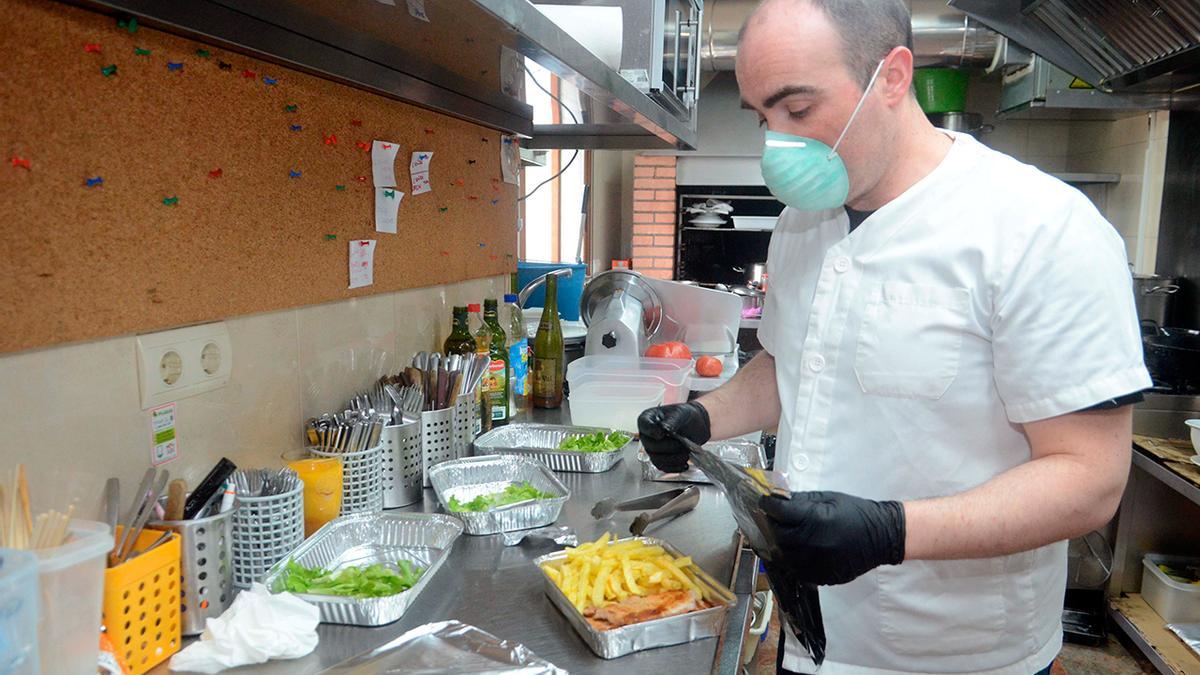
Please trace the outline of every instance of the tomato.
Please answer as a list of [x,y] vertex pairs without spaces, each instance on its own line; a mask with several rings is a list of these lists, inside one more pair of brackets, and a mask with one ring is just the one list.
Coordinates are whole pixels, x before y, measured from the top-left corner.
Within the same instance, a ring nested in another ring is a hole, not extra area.
[[696,372],[703,377],[716,377],[720,375],[723,369],[723,366],[720,360],[711,356],[700,356],[696,362]]
[[645,356],[655,358],[684,359],[689,361],[692,357],[690,350],[687,345],[681,342],[668,342],[654,345],[647,349]]

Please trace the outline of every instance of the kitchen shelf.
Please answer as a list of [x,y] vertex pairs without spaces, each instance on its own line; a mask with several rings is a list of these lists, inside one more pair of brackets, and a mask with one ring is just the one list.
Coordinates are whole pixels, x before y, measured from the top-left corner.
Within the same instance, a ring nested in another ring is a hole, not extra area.
[[1093,173],[1071,172],[1059,172],[1049,174],[1066,183],[1073,184],[1116,184],[1120,182],[1121,175],[1116,173]]
[[1165,675],[1200,673],[1200,658],[1173,633],[1166,628],[1163,620],[1145,601],[1140,594],[1128,594],[1123,597],[1110,599],[1109,613],[1112,619],[1156,668]]
[[1200,506],[1200,488],[1146,454],[1146,451],[1135,445],[1132,455],[1134,465],[1142,469],[1169,487],[1196,504]]

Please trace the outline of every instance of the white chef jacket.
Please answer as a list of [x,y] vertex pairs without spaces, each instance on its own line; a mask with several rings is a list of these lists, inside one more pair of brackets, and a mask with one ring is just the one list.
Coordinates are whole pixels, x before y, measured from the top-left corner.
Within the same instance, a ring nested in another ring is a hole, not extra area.
[[[759,331],[761,344],[775,359],[781,415],[775,464],[794,491],[831,490],[877,500],[912,500],[962,493],[1031,458],[1031,448],[1019,425],[1064,414],[1149,387],[1122,238],[1081,193],[1032,167],[989,149],[967,135],[951,134],[954,142],[947,156],[928,176],[871,215],[851,234],[843,208],[813,214],[785,209],[773,234],[768,263],[770,286]],[[828,645],[821,675],[902,672],[1028,675],[1048,666],[1061,648],[1061,614],[1066,577],[1065,541],[991,560],[913,561],[878,568],[845,585],[820,588]],[[788,638],[784,668],[799,672],[815,672],[802,646]]]

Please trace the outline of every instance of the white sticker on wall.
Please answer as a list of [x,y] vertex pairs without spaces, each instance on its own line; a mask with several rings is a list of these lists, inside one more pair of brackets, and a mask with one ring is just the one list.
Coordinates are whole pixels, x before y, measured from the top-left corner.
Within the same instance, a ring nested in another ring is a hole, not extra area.
[[426,22],[430,21],[426,13],[425,6],[425,0],[407,0],[407,7],[409,14],[415,18]]
[[376,240],[352,240],[349,244],[349,288],[353,289],[373,285],[373,256],[376,244]]
[[418,151],[412,153],[410,164],[410,171],[412,187],[412,194],[417,195],[432,191],[430,175],[432,157],[433,153],[430,151]]
[[393,142],[373,140],[371,153],[372,161],[373,184],[378,187],[392,187],[397,185],[394,169],[395,159],[399,149],[399,145]]
[[176,403],[172,402],[150,409],[152,436],[152,445],[151,462],[152,466],[158,466],[177,458],[179,454],[178,441],[176,430]]

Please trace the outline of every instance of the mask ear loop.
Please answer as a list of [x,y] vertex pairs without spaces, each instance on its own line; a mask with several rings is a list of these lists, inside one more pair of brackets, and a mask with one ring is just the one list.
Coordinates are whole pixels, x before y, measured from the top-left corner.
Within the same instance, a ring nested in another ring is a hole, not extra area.
[[836,153],[839,146],[844,139],[860,111],[864,105],[880,74],[887,58],[880,60],[864,92],[842,132],[836,141],[827,157],[827,160],[832,160]]

